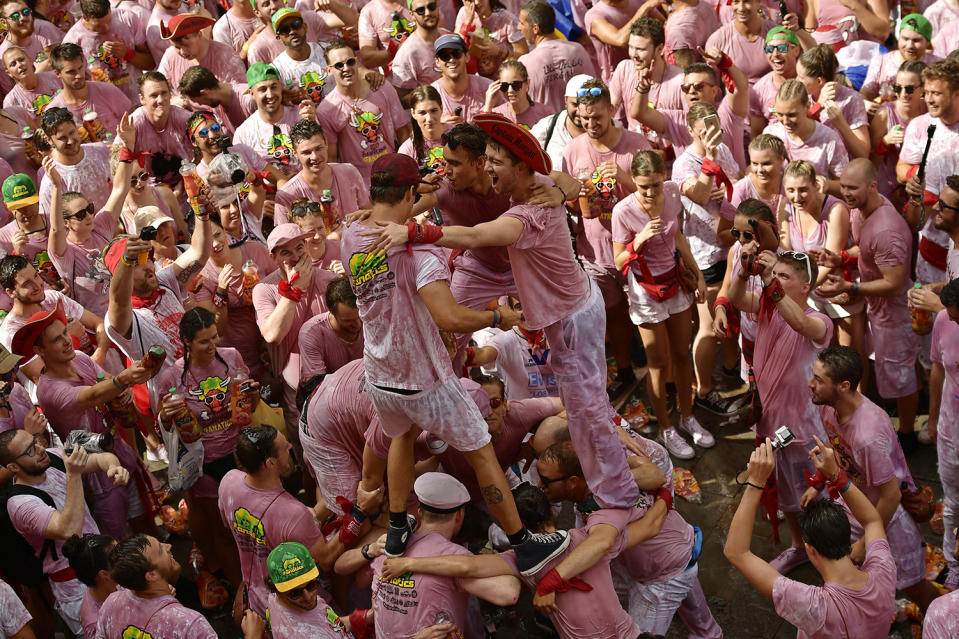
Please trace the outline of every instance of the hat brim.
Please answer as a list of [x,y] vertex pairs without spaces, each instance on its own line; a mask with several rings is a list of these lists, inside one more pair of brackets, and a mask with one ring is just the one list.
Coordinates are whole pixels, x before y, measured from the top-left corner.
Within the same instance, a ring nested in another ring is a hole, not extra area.
[[284,593],[316,579],[319,575],[318,569],[314,564],[313,568],[305,573],[287,581],[273,584],[277,591]]
[[26,323],[18,329],[12,340],[11,350],[14,355],[30,358],[34,356],[33,349],[35,344],[45,329],[55,321],[59,320],[66,324],[67,320],[62,307],[62,302],[58,301],[57,306],[52,310],[46,313],[37,313]]
[[161,22],[161,38],[165,40],[170,40],[186,36],[200,31],[215,24],[215,21],[204,16],[189,16],[189,19],[185,19],[181,21],[171,30],[168,25]]
[[39,202],[39,195],[37,194],[12,202],[6,202],[4,203],[7,209],[13,211]]
[[11,352],[9,352],[0,356],[0,374],[6,374],[13,370],[24,358],[23,356],[17,355]]
[[534,171],[546,175],[550,173],[552,169],[551,160],[534,136],[527,130],[501,115],[493,113],[482,113],[474,116],[473,123],[482,129],[496,142],[509,150]]
[[302,16],[298,13],[288,13],[275,24],[272,25],[274,32],[287,21],[298,18],[302,19]]
[[315,233],[309,232],[302,232],[302,233],[287,239],[281,240],[271,246],[268,239],[268,248],[271,254],[273,253],[278,249],[292,242],[313,237]]
[[155,229],[159,230],[159,226],[165,223],[169,222],[175,225],[175,221],[172,217],[166,216],[158,218],[138,229],[137,230],[137,235],[144,228],[151,227]]

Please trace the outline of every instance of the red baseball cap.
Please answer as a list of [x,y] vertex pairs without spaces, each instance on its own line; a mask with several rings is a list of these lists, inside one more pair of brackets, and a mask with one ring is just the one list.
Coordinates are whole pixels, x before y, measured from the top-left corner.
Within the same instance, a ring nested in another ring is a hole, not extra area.
[[390,184],[383,184],[380,179],[375,180],[379,185],[384,186],[407,187],[419,184],[422,180],[417,162],[407,154],[391,153],[380,157],[372,164],[371,175],[382,173],[389,174]]
[[27,359],[33,358],[35,354],[33,350],[35,344],[45,329],[55,321],[62,321],[66,326],[67,320],[62,307],[62,302],[58,301],[57,305],[52,311],[41,311],[36,313],[21,327],[17,331],[12,340],[11,349],[14,354],[19,355]]

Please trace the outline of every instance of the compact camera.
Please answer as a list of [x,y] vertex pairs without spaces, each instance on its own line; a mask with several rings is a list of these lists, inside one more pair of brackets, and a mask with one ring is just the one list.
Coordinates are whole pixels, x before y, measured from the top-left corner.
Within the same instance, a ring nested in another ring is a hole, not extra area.
[[774,436],[771,442],[772,449],[776,450],[778,449],[782,449],[787,446],[795,440],[795,435],[785,424],[775,431]]
[[146,241],[152,241],[156,239],[158,234],[158,230],[152,226],[147,226],[142,228],[139,234],[139,239]]

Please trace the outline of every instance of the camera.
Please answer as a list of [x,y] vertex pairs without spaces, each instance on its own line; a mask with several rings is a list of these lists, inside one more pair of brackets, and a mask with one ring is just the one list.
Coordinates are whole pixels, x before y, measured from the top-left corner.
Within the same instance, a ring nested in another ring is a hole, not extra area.
[[787,446],[795,440],[795,435],[785,424],[775,431],[774,436],[771,442],[771,446],[773,450],[782,449]]
[[81,430],[73,430],[69,434],[63,444],[63,451],[68,456],[72,454],[76,446],[80,446],[89,453],[112,452],[114,447],[114,437],[109,433],[93,433]]
[[217,148],[219,148],[221,152],[225,152],[232,144],[231,138],[227,135],[221,135],[216,138],[214,142]]
[[147,241],[152,241],[156,239],[158,234],[158,230],[152,226],[147,226],[142,228],[139,234],[139,239]]
[[243,159],[235,153],[223,152],[219,154],[210,162],[207,180],[211,185],[221,187],[241,184],[245,180],[248,168]]

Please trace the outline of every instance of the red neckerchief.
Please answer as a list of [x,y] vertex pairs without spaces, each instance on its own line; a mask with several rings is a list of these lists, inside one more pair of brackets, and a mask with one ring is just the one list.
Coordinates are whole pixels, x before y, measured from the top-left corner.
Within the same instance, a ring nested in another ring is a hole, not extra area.
[[134,295],[132,297],[132,305],[134,309],[145,308],[152,307],[163,294],[165,294],[165,290],[161,287],[159,287],[148,297],[141,297]]
[[516,328],[519,333],[525,338],[531,350],[537,354],[544,350],[544,331],[541,329],[534,332],[530,332],[526,330],[521,326],[517,325]]

